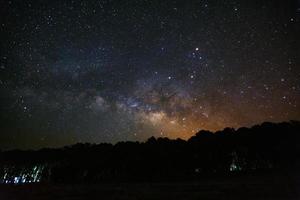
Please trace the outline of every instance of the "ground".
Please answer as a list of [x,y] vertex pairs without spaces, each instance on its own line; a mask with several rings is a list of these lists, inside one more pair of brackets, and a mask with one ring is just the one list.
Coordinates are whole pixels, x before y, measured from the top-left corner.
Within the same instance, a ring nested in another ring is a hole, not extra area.
[[298,175],[288,174],[283,175],[261,176],[237,176],[228,178],[220,178],[206,179],[194,181],[168,182],[140,182],[130,183],[126,182],[118,183],[84,184],[42,184],[20,185],[0,185],[0,200],[16,200],[20,199],[25,200],[80,200],[90,199],[125,200],[135,200],[140,199],[145,200],[156,199],[154,200],[167,199],[185,200],[188,199],[194,200],[199,199],[207,199],[211,200],[216,199],[239,199],[250,200],[254,199],[283,200],[287,199],[292,200],[300,199],[300,180]]

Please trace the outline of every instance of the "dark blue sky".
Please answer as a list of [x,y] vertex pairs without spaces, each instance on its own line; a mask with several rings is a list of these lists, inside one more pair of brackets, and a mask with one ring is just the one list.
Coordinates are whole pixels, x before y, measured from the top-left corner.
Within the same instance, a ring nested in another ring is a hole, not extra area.
[[174,138],[179,137],[188,138],[200,129],[218,130],[228,126],[233,127],[248,126],[265,121],[299,120],[300,83],[299,54],[299,9],[297,1],[236,1],[232,0],[220,1],[120,1],[113,0],[93,1],[28,1],[1,1],[0,86],[1,95],[0,104],[0,148],[34,148],[60,146],[80,142],[114,142],[124,140],[144,140],[152,135]]

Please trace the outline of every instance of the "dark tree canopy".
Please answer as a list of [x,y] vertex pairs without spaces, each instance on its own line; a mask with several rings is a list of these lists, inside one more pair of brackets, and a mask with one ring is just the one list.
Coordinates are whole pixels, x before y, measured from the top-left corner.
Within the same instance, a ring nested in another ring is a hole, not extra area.
[[169,180],[178,179],[183,180],[206,176],[228,175],[234,173],[245,173],[266,170],[296,170],[300,165],[300,122],[296,121],[280,123],[265,123],[248,128],[243,127],[238,129],[226,128],[222,131],[213,132],[202,130],[186,141],[181,139],[172,140],[168,138],[159,138],[151,137],[145,142],[120,142],[114,145],[105,143],[99,144],[80,143],[57,149],[41,149],[37,151],[23,151],[17,150],[0,152],[0,162],[2,182],[11,183],[48,181],[55,182],[92,182],[122,180],[130,181],[139,180]]

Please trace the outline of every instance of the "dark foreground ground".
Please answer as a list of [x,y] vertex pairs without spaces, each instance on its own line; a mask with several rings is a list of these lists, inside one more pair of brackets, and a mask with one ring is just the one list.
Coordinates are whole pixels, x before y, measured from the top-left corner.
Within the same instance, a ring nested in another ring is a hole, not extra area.
[[80,200],[86,199],[131,200],[139,199],[144,200],[153,199],[158,200],[162,199],[173,200],[198,199],[196,200],[209,199],[242,199],[246,200],[253,199],[267,199],[271,200],[286,199],[300,199],[300,182],[299,175],[292,173],[277,175],[242,175],[226,178],[207,178],[196,181],[170,182],[157,182],[113,183],[91,184],[58,184],[54,185],[48,184],[16,185],[0,185],[0,200],[16,200],[20,199],[25,200]]

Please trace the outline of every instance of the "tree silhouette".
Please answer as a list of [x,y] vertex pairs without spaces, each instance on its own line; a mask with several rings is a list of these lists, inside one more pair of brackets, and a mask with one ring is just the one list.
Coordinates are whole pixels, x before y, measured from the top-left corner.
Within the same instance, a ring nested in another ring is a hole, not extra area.
[[58,149],[43,149],[36,151],[24,151],[16,150],[0,152],[0,182],[5,183],[54,182],[95,182],[108,181],[175,180],[190,180],[205,176],[228,175],[239,173],[258,172],[262,170],[274,171],[283,170],[298,170],[300,165],[300,122],[296,121],[275,124],[268,122],[248,128],[243,127],[236,130],[229,128],[214,133],[203,129],[186,141],[181,139],[172,140],[168,138],[158,138],[152,137],[144,142],[120,142],[114,145],[110,144],[98,144],[80,143]]

